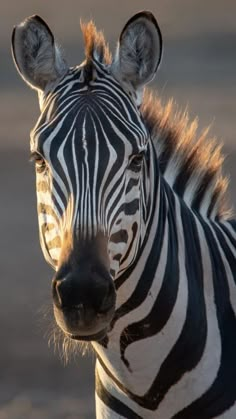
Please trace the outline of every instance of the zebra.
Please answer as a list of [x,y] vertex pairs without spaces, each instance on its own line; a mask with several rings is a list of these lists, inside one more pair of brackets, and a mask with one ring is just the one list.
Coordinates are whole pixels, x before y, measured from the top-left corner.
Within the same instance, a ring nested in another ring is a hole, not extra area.
[[45,258],[55,271],[52,281],[53,307],[56,323],[70,341],[91,343],[96,355],[95,379],[96,416],[100,419],[109,418],[180,419],[215,418],[234,419],[236,414],[236,224],[227,196],[228,179],[222,174],[223,155],[217,141],[209,138],[207,129],[198,134],[196,121],[190,122],[187,114],[177,110],[171,101],[164,106],[157,95],[147,90],[146,86],[154,77],[160,65],[162,54],[162,36],[157,21],[150,11],[142,11],[131,17],[121,32],[115,53],[112,57],[102,32],[98,31],[92,21],[81,24],[85,45],[85,60],[80,66],[69,67],[47,24],[38,16],[31,16],[14,28],[12,36],[13,58],[18,71],[25,82],[38,92],[41,115],[31,133],[30,147],[36,170],[37,203],[40,241]]

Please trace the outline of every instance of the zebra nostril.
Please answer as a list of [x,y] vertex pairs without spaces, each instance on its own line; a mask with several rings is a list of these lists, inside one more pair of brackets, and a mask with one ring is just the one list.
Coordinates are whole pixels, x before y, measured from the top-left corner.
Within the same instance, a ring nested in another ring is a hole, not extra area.
[[54,303],[56,306],[61,308],[62,306],[62,298],[60,292],[60,286],[63,280],[59,280],[55,279],[52,281],[52,285],[53,299]]

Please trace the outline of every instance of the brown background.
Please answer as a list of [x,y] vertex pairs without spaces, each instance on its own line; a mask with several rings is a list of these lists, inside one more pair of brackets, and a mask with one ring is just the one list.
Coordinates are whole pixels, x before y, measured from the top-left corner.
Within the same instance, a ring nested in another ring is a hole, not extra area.
[[120,0],[116,2],[106,0],[92,1],[59,0],[55,1],[9,0],[1,3],[0,8],[1,23],[0,28],[0,86],[1,90],[0,137],[0,269],[1,276],[0,291],[0,419],[75,419],[94,418],[94,408],[93,359],[88,357],[78,357],[65,367],[47,344],[47,337],[51,322],[47,314],[50,309],[50,280],[53,273],[43,260],[38,240],[33,167],[28,163],[29,149],[29,133],[39,114],[35,93],[27,88],[17,75],[12,63],[10,52],[10,38],[13,25],[32,14],[39,14],[46,20],[61,44],[71,65],[81,62],[83,58],[83,49],[79,23],[80,16],[86,19],[94,18],[99,28],[104,30],[113,49],[122,26],[133,13],[145,8],[153,11],[162,29],[165,48],[161,69],[153,85],[164,99],[173,96],[183,109],[188,105],[191,117],[199,115],[200,127],[213,123],[211,132],[224,142],[224,150],[227,155],[225,171],[230,174],[232,201],[236,203],[235,183],[236,179],[236,135],[236,4],[235,0],[156,0],[134,1]]

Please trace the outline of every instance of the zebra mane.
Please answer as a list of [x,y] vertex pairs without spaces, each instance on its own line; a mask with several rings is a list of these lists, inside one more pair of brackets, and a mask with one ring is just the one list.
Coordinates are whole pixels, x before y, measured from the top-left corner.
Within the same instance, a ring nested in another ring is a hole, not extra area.
[[109,50],[108,44],[106,42],[102,31],[97,31],[96,27],[93,21],[89,21],[87,24],[81,21],[80,24],[84,39],[85,49],[85,55],[86,59],[85,70],[87,70],[87,74],[91,75],[92,73],[93,61],[94,59],[102,63],[107,65],[111,63],[111,58],[112,60],[111,54]]
[[163,107],[160,100],[146,89],[141,110],[144,119],[154,141],[160,164],[160,168],[165,178],[170,185],[179,196],[183,197],[184,201],[193,209],[209,218],[229,218],[231,215],[231,209],[227,201],[228,178],[222,174],[222,166],[224,159],[222,152],[222,145],[217,142],[215,138],[208,138],[209,127],[206,128],[197,136],[198,123],[197,119],[189,122],[189,116],[187,111],[182,112],[177,108],[172,99]]

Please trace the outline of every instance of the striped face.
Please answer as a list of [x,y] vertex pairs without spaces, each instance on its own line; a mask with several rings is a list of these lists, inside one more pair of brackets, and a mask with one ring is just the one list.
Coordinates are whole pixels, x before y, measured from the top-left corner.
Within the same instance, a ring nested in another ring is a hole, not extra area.
[[160,63],[162,48],[161,34],[157,23],[151,12],[140,12],[129,20],[121,32],[115,56],[112,61],[102,34],[98,32],[92,22],[82,26],[85,43],[85,62],[79,67],[69,68],[47,24],[38,16],[31,16],[15,28],[12,35],[12,48],[15,64],[22,78],[32,87],[38,91],[42,113],[31,135],[31,152],[36,166],[38,213],[41,246],[46,259],[56,271],[52,284],[54,310],[57,323],[66,334],[75,339],[100,340],[109,330],[116,306],[116,280],[136,259],[150,216],[150,172],[153,180],[151,145],[148,141],[148,134],[138,110],[144,87],[154,76]]
[[133,101],[108,72],[99,63],[93,66],[93,78],[88,83],[83,66],[72,69],[54,91],[45,98],[42,113],[31,135],[31,152],[35,161],[39,226],[41,246],[46,259],[55,269],[59,268],[69,254],[79,248],[79,242],[96,239],[101,234],[105,239],[103,253],[107,255],[111,272],[115,277],[132,263],[137,253],[142,235],[141,228],[142,221],[145,216],[145,191],[147,180],[147,147],[148,135],[137,108]]

